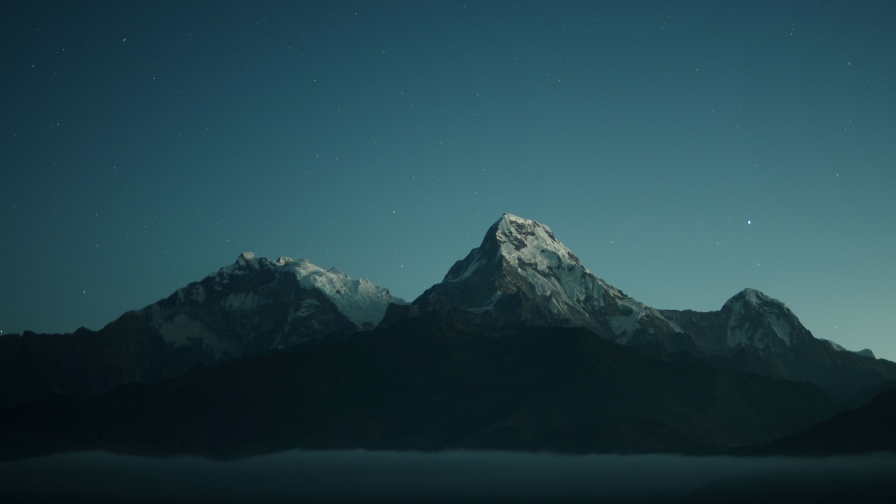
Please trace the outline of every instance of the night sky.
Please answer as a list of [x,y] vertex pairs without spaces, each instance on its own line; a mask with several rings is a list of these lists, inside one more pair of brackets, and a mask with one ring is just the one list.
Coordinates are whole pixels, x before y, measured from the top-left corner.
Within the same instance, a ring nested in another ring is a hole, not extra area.
[[50,332],[100,328],[127,310],[138,309],[234,261],[243,250],[272,258],[290,256],[367,279],[411,301],[479,243],[488,227],[507,212],[547,224],[592,272],[635,298],[657,308],[715,310],[739,290],[751,286],[785,302],[815,336],[896,359],[896,2],[569,2],[112,2],[5,2],[0,9],[0,244],[0,330]]

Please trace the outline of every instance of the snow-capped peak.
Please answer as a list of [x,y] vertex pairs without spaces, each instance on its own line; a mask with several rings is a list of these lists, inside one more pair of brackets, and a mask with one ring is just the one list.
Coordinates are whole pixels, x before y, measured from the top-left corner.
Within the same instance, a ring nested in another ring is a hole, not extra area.
[[441,284],[434,286],[414,303],[430,305],[439,297],[450,306],[465,308],[474,311],[494,310],[504,297],[512,295],[522,296],[525,307],[521,315],[506,315],[511,318],[520,316],[529,323],[588,327],[619,340],[629,341],[636,330],[647,325],[671,332],[677,331],[659,312],[627,296],[589,271],[569,249],[557,240],[548,226],[510,214],[504,214],[488,231],[481,245],[452,267]]
[[734,296],[728,301],[742,300],[754,306],[758,306],[763,303],[770,303],[784,307],[785,307],[784,303],[767,295],[759,290],[751,288],[746,288]]
[[457,263],[448,273],[444,280],[448,282],[456,282],[468,278],[483,264],[501,259],[511,264],[532,268],[542,272],[558,268],[562,263],[567,263],[569,267],[582,269],[590,274],[571,251],[556,239],[548,226],[510,214],[505,213],[488,231],[482,245],[476,249],[464,260]]
[[365,279],[353,280],[337,269],[323,270],[305,259],[295,260],[285,256],[273,261],[245,251],[234,262],[198,281],[175,291],[171,296],[134,313],[148,317],[149,324],[157,329],[161,337],[177,346],[198,344],[217,358],[231,358],[262,350],[287,347],[330,334],[374,329],[384,317],[389,304],[406,304],[403,300],[392,297],[388,290],[374,285]]
[[760,291],[752,288],[746,288],[741,291],[732,297],[725,303],[725,307],[736,312],[748,311],[758,309],[766,312],[775,311],[779,311],[792,314],[787,306],[783,302],[771,297]]
[[732,347],[742,344],[748,344],[762,349],[779,341],[788,346],[804,338],[804,329],[790,309],[782,302],[752,288],[746,288],[728,300],[723,307],[723,311],[731,312],[728,327],[728,346]]
[[565,263],[584,268],[577,257],[565,246],[557,240],[549,227],[536,221],[524,219],[511,214],[504,214],[496,224],[495,236],[500,244],[501,254],[508,258],[514,258],[522,261],[541,270],[558,267],[561,263]]

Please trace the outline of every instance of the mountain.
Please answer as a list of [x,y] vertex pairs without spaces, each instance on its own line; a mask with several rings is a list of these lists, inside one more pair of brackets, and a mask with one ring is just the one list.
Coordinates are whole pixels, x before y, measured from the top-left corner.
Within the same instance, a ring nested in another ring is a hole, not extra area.
[[746,289],[729,299],[718,312],[703,312],[654,309],[628,296],[589,271],[569,249],[557,240],[548,226],[505,213],[486,233],[481,245],[452,266],[442,281],[426,291],[409,306],[393,306],[382,322],[384,326],[402,318],[433,310],[452,308],[491,313],[500,323],[521,323],[537,326],[586,328],[611,341],[669,355],[684,352],[725,368],[738,369],[773,377],[815,383],[843,399],[876,384],[896,377],[896,364],[873,357],[870,351],[850,352],[832,342],[815,338],[801,323],[786,305],[754,289]]
[[379,324],[390,304],[406,304],[403,300],[391,296],[388,290],[374,285],[365,279],[353,280],[337,269],[324,270],[303,259],[296,261],[283,256],[276,261],[256,257],[251,253],[242,253],[234,264],[222,268],[199,282],[194,282],[176,291],[167,298],[135,312],[131,316],[145,319],[164,340],[177,346],[198,345],[218,359],[234,358],[254,352],[275,348],[284,348],[333,333],[346,333],[373,329]]
[[424,311],[445,308],[458,308],[476,312],[489,312],[502,322],[522,322],[529,325],[587,328],[607,339],[625,344],[636,344],[655,339],[654,334],[668,335],[661,340],[671,348],[687,343],[685,338],[675,338],[680,333],[660,312],[639,302],[597,277],[582,265],[578,258],[565,246],[557,240],[548,226],[505,213],[487,232],[480,247],[472,250],[465,259],[455,263],[441,282],[428,289],[412,303],[417,310]]
[[870,351],[849,352],[832,342],[815,338],[784,304],[754,289],[746,289],[729,299],[719,311],[666,310],[649,307],[596,276],[543,224],[505,213],[486,233],[481,245],[451,267],[443,279],[409,304],[365,280],[352,280],[337,269],[324,270],[306,261],[282,257],[275,261],[244,253],[233,263],[142,309],[128,312],[99,331],[83,329],[64,335],[25,334],[0,336],[0,409],[14,406],[54,393],[72,397],[92,396],[127,382],[151,383],[175,377],[194,366],[302,344],[330,335],[367,331],[433,312],[487,314],[496,325],[587,329],[602,338],[666,360],[698,358],[720,368],[747,371],[771,377],[814,383],[842,399],[882,382],[896,378],[896,363],[874,358]]
[[489,315],[460,310],[434,310],[375,331],[342,338],[322,338],[305,344],[194,368],[177,379],[148,385],[127,384],[97,397],[75,400],[56,396],[0,413],[0,456],[10,459],[71,450],[103,450],[144,455],[191,454],[226,458],[298,448],[313,449],[421,450],[461,449],[546,450],[573,453],[714,453],[795,432],[835,414],[838,402],[815,385],[767,378],[739,371],[721,370],[697,359],[687,362],[657,360],[604,339],[584,328],[496,326]]
[[243,252],[234,263],[176,291],[168,297],[139,310],[129,311],[97,332],[81,328],[72,334],[50,335],[26,332],[22,335],[0,336],[0,407],[9,407],[55,393],[73,397],[92,396],[127,382],[151,383],[178,376],[195,365],[236,358],[264,350],[287,347],[330,334],[370,330],[380,322],[390,304],[405,304],[402,300],[364,279],[353,280],[337,269],[324,270],[305,260],[296,261],[283,257],[274,261]]
[[71,335],[26,335],[0,337],[0,408],[0,452],[10,458],[69,450],[103,449],[144,454],[199,454],[226,457],[293,448],[433,449],[480,448],[577,452],[650,452],[717,453],[791,434],[832,416],[843,405],[836,399],[896,378],[896,363],[847,351],[831,342],[814,338],[785,304],[753,289],[744,289],[714,312],[652,309],[597,277],[541,223],[506,214],[487,231],[481,245],[450,269],[443,280],[408,304],[364,280],[352,280],[336,269],[324,270],[304,260],[258,258],[245,252],[237,261],[147,307],[126,313],[99,331],[80,329]]
[[664,317],[690,336],[694,344],[691,353],[724,368],[732,368],[785,379],[815,383],[837,396],[844,399],[879,383],[896,378],[896,364],[883,359],[876,359],[869,351],[851,352],[828,340],[815,338],[785,304],[754,289],[746,289],[727,301],[719,311],[705,312],[661,310]]

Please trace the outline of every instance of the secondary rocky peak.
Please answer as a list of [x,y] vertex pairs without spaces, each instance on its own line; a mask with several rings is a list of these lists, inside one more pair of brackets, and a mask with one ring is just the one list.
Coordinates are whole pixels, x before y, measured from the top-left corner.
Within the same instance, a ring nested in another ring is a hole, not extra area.
[[729,299],[723,306],[722,311],[731,313],[735,316],[739,314],[754,312],[769,313],[774,313],[787,318],[796,318],[787,305],[780,301],[758,290],[750,288],[746,288]]
[[728,314],[729,318],[727,343],[729,347],[745,344],[764,350],[771,350],[782,345],[789,346],[803,342],[811,336],[788,307],[782,302],[755,289],[747,288],[730,298],[722,308],[722,312]]

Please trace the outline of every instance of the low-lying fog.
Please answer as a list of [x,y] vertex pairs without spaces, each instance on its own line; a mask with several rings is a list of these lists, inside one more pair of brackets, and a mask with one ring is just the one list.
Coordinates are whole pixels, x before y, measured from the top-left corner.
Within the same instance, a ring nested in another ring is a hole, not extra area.
[[884,502],[896,495],[896,455],[880,455],[818,459],[706,457],[686,457],[670,455],[597,455],[577,456],[535,453],[453,451],[437,453],[347,451],[291,451],[233,461],[219,461],[190,457],[154,459],[95,452],[65,454],[0,464],[0,498],[3,502],[152,501],[176,502],[383,501],[567,501],[662,501],[709,502],[723,496],[728,503],[802,495],[823,501]]

